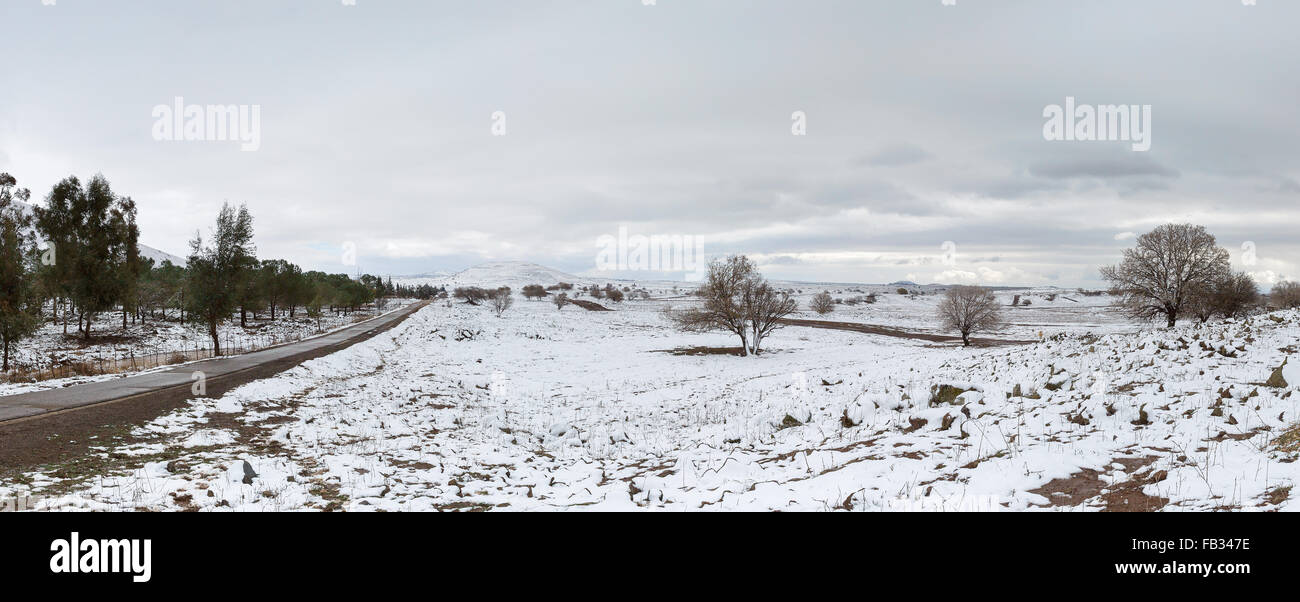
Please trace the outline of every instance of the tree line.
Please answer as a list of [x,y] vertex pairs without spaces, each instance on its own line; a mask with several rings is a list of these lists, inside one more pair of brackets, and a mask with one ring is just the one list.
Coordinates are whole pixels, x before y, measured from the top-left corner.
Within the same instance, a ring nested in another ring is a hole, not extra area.
[[120,311],[123,327],[149,319],[173,320],[206,327],[216,355],[223,353],[217,327],[234,318],[246,327],[249,316],[296,317],[300,311],[320,324],[324,312],[347,313],[392,296],[431,298],[439,292],[431,287],[405,287],[369,274],[358,277],[304,270],[284,259],[258,259],[253,241],[253,220],[246,207],[223,204],[209,238],[196,233],[184,267],[165,260],[159,264],[140,255],[136,205],[130,197],[117,195],[105,177],[99,174],[84,182],[73,175],[55,184],[39,206],[27,207],[31,192],[18,186],[15,177],[0,173],[0,342],[3,348],[3,370],[8,370],[11,347],[35,333],[44,322],[62,323],[64,335],[74,321],[80,338],[90,342],[95,317],[107,312]]

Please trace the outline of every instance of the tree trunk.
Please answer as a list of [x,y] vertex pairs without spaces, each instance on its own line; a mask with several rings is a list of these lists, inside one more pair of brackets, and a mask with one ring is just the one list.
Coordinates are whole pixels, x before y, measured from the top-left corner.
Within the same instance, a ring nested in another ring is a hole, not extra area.
[[215,356],[221,355],[216,321],[214,321],[209,323],[209,333],[212,340],[214,349],[213,352]]
[[962,331],[962,335],[963,345],[965,347],[969,347],[970,343],[969,336],[969,332]]
[[241,327],[246,327],[246,320],[247,312],[245,308],[241,307],[240,311],[241,313],[240,322],[241,320]]
[[5,339],[3,343],[4,350],[3,351],[3,366],[0,370],[7,371],[9,370],[9,340]]

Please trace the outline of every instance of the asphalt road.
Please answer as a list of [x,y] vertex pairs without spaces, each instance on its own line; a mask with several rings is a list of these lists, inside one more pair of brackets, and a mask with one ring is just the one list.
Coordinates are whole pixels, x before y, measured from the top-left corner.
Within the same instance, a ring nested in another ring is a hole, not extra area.
[[[258,368],[275,367],[277,372],[312,358],[362,341],[394,325],[428,303],[420,302],[321,336],[228,358],[217,358],[186,364],[156,372],[67,387],[0,397],[0,424],[29,420],[86,407],[127,401],[163,391],[190,393],[195,371],[203,371],[209,396],[230,388],[233,384],[267,376],[267,370]],[[236,378],[246,374],[248,379]]]

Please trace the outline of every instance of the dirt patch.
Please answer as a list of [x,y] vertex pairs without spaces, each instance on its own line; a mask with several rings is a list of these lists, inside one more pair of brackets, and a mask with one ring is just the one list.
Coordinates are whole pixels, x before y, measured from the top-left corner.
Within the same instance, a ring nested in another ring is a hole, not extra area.
[[657,350],[653,352],[667,353],[677,356],[728,355],[743,356],[743,348],[739,347],[719,347],[697,346],[693,347],[678,348],[665,350]]
[[1043,486],[1028,492],[1043,496],[1049,500],[1048,507],[1068,507],[1077,506],[1098,497],[1104,505],[1103,512],[1145,512],[1158,511],[1170,501],[1166,498],[1147,495],[1141,491],[1146,485],[1162,481],[1168,476],[1165,471],[1150,472],[1133,476],[1156,461],[1158,456],[1146,456],[1138,458],[1117,458],[1111,461],[1123,465],[1125,474],[1131,475],[1129,479],[1111,486],[1101,479],[1102,472],[1092,469],[1084,469],[1065,478],[1054,479]]
[[[859,323],[798,319],[781,319],[780,323],[785,325],[849,331],[893,337],[942,343],[960,342],[962,338],[953,336],[905,331],[881,326]],[[1035,340],[1013,340],[978,338],[971,338],[972,346],[1018,345],[1036,343],[1040,341]]]
[[569,303],[590,311],[614,311],[609,308],[594,302],[580,299],[570,299]]

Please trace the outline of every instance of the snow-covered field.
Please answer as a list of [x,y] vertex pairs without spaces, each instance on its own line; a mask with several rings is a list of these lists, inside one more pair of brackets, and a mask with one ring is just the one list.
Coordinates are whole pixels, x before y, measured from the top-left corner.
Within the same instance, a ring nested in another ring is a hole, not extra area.
[[[1012,338],[1044,330],[1043,343],[974,348],[832,330],[790,326],[769,337],[762,357],[675,353],[671,350],[736,346],[727,334],[681,334],[668,328],[659,312],[667,301],[629,301],[606,313],[520,300],[500,319],[484,307],[435,303],[373,339],[213,399],[203,399],[108,442],[97,451],[104,468],[89,478],[54,465],[0,486],[0,496],[32,496],[45,509],[286,510],[895,510],[1300,509],[1289,492],[1300,475],[1296,430],[1300,361],[1292,361],[1268,384],[1276,368],[1297,351],[1300,311],[1169,330],[1132,325],[1104,311],[1105,296],[1032,305],[1008,311],[1014,325],[993,337]],[[931,327],[932,296],[882,295],[878,304],[839,309],[823,319]]]

